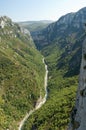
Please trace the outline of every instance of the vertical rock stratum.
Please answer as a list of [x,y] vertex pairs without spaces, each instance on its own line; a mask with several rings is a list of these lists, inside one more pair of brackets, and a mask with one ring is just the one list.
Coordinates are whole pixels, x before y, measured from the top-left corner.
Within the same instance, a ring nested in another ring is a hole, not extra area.
[[86,130],[86,38],[83,43],[82,54],[82,59],[80,71],[79,84],[77,94],[75,107],[74,107],[72,112],[71,115],[71,122],[69,127],[68,130]]

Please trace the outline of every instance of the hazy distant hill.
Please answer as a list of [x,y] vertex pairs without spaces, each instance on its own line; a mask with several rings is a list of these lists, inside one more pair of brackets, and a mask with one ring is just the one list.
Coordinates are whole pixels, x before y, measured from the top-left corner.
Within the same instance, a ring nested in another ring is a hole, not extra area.
[[46,20],[42,20],[40,21],[29,21],[23,22],[19,22],[19,25],[26,28],[31,32],[36,31],[38,31],[45,28],[51,23],[54,21]]

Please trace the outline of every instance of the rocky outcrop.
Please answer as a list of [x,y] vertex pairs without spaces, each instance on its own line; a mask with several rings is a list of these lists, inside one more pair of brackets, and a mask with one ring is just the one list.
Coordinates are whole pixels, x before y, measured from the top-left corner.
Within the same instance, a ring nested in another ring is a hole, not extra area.
[[32,38],[29,31],[28,30],[24,28],[19,26],[18,24],[13,22],[9,17],[5,16],[1,16],[0,19],[0,43],[3,36],[8,36],[10,38],[21,38],[21,35],[27,36],[28,40],[32,41],[33,42]]
[[71,114],[71,122],[68,130],[86,130],[86,39],[85,39],[83,44],[82,53],[82,59],[80,72],[79,83],[77,94],[76,103],[74,108]]
[[86,7],[83,8],[78,11],[79,12],[73,13],[69,13],[63,16],[57,21],[57,25],[65,24],[70,25],[72,24],[73,26],[79,28],[81,25],[82,24],[86,22]]
[[13,26],[14,25],[9,17],[5,16],[1,16],[3,17],[0,17],[0,28],[2,28],[2,29],[6,26],[11,26],[9,25]]

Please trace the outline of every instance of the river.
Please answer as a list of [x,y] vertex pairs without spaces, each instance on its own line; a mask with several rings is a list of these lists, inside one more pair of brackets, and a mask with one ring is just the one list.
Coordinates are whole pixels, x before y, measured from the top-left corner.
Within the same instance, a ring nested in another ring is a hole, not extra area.
[[22,120],[19,125],[18,130],[22,130],[22,128],[24,125],[26,121],[32,113],[36,111],[37,109],[41,108],[44,103],[46,102],[48,94],[47,88],[48,74],[48,69],[46,64],[45,63],[44,58],[42,59],[44,64],[45,64],[45,68],[46,74],[45,72],[44,82],[45,94],[44,98],[39,101],[41,102],[37,102],[35,108],[34,109],[29,111],[30,112],[26,114]]

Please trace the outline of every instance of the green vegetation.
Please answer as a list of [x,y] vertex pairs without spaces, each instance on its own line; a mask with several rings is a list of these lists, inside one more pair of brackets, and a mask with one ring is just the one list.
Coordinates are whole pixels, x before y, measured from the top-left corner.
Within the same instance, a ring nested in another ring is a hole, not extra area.
[[84,58],[86,61],[86,54],[84,54]]
[[[27,121],[24,126],[23,130],[29,130],[27,129],[34,130],[32,129],[39,130],[63,130],[67,128],[69,121],[70,116],[70,112],[71,112],[75,102],[76,92],[78,84],[78,77],[77,75],[69,76],[65,76],[67,72],[68,74],[69,68],[69,61],[71,60],[72,56],[68,55],[67,54],[65,58],[64,56],[64,61],[61,57],[65,52],[66,54],[64,47],[61,51],[58,45],[54,43],[50,46],[45,47],[42,51],[46,58],[46,62],[48,66],[49,72],[48,89],[48,97],[47,101],[42,108],[33,114]],[[59,68],[58,64],[61,62],[63,62],[64,65]],[[72,70],[71,69],[73,68],[70,68],[71,72]],[[58,59],[62,59],[61,61]],[[65,61],[65,65],[64,63]]]
[[[84,38],[85,40],[85,35],[83,27],[83,24],[80,18],[82,16],[78,14],[78,18],[76,13],[73,14],[68,14],[62,17],[56,22],[49,25],[49,26],[38,33],[32,34],[32,36],[37,47],[42,53],[45,57],[49,72],[48,89],[48,97],[47,101],[43,107],[32,115],[28,120],[25,125],[23,129],[24,130],[29,130],[27,129],[34,130],[32,129],[39,130],[63,130],[67,129],[70,117],[70,114],[74,106],[76,96],[76,92],[78,84],[78,77],[80,69],[80,66],[82,54],[82,45]],[[76,122],[75,121],[74,127],[78,127],[80,125]],[[86,17],[84,14],[83,15]],[[77,21],[77,26],[76,24]]]
[[20,27],[16,24],[11,25],[13,26],[10,25],[0,29],[0,74],[0,130],[8,129],[13,130],[13,129],[17,130],[18,128],[19,122],[22,120],[26,113],[34,107],[38,98],[40,97],[40,91],[43,98],[44,96],[44,88],[43,83],[44,85],[44,80],[45,70],[44,65],[42,61],[42,55],[37,51],[33,42],[29,34],[24,34],[22,33]]
[[24,22],[20,22],[19,25],[29,30],[30,32],[34,32],[35,30],[35,32],[38,31],[39,31],[47,27],[52,21],[44,20],[42,21],[30,21]]
[[[73,23],[73,20],[76,21],[76,17],[74,13],[75,17],[71,19],[72,23],[70,25],[70,18],[68,15],[65,23],[64,17],[60,18],[60,22],[56,22],[50,25],[46,29],[40,30],[37,34],[37,31],[32,33],[35,43],[37,47],[45,57],[45,61],[48,66],[49,73],[48,82],[48,95],[47,102],[43,106],[43,107],[38,110],[31,115],[24,125],[23,130],[59,130],[63,130],[67,129],[70,117],[70,113],[74,106],[76,94],[76,90],[78,85],[78,76],[80,68],[81,57],[82,51],[82,45],[85,35],[83,32],[83,25],[77,26]],[[0,86],[0,120],[1,118],[0,125],[0,130],[7,129],[13,129],[17,130],[19,123],[26,113],[34,107],[38,98],[40,97],[40,93],[44,97],[44,77],[45,71],[44,66],[42,62],[42,55],[37,51],[33,42],[29,34],[22,33],[21,28],[16,24],[12,25],[10,20],[8,26],[0,29]],[[79,124],[75,120],[74,124],[74,128],[78,128]],[[81,93],[83,97],[83,90]]]
[[82,67],[85,69],[86,69],[86,66]]
[[75,93],[76,89],[75,86],[71,86],[71,87],[67,89],[65,88],[64,88],[60,90],[54,90],[48,99],[46,103],[41,109],[42,110],[39,110],[32,115],[26,123],[25,127],[24,125],[24,130],[32,129],[31,130],[34,128],[38,130],[62,130],[66,129],[68,124],[70,115],[71,109],[74,105],[75,97]]

